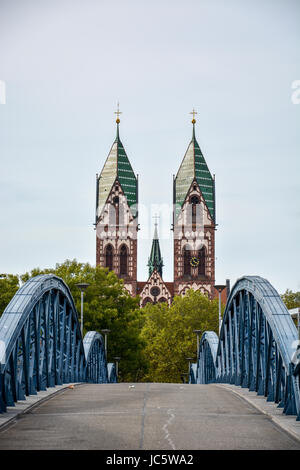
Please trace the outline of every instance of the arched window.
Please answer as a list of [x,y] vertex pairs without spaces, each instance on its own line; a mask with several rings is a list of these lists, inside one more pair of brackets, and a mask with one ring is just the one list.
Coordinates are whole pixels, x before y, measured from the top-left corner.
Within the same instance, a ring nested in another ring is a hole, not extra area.
[[206,257],[205,247],[204,246],[199,250],[198,251],[198,258],[199,262],[198,267],[198,275],[205,275],[205,271]]
[[119,226],[119,198],[120,197],[116,196],[113,198],[113,202],[112,211],[114,211],[114,215],[115,223],[116,226]]
[[191,263],[190,265],[191,257],[191,250],[189,246],[190,245],[186,245],[183,250],[183,262],[184,266],[183,273],[185,275],[190,275],[191,273]]
[[109,244],[106,248],[105,261],[105,266],[109,268],[109,270],[112,270],[113,268],[113,249],[112,245]]
[[113,229],[117,224],[118,206],[114,205],[115,204],[110,204],[108,209],[109,213],[109,217],[108,224],[111,230],[112,229]]
[[127,248],[125,245],[122,245],[120,249],[120,275],[126,275],[128,271],[127,264],[128,257]]
[[143,300],[142,304],[143,308],[147,303],[152,303],[152,301],[150,297],[147,297]]
[[[197,212],[197,204],[198,206],[200,202],[198,197],[196,196],[192,196],[191,201],[190,201],[192,205],[192,230],[195,231],[196,231],[197,216],[198,214],[196,213],[200,211],[198,210]],[[199,220],[198,221],[199,223]]]

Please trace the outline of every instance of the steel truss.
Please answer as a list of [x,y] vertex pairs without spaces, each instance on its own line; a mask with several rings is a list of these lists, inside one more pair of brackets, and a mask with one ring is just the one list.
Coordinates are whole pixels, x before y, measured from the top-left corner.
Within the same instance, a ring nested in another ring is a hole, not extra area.
[[108,363],[107,367],[108,371],[108,379],[109,383],[117,383],[117,377],[116,364],[114,363]]
[[88,332],[83,342],[77,313],[70,290],[61,278],[51,274],[37,276],[27,281],[19,290],[7,306],[0,319],[0,412],[6,411],[6,406],[13,406],[15,402],[46,388],[72,382],[91,382],[98,383],[107,382],[107,367],[102,337],[97,332]]
[[266,279],[256,276],[246,276],[238,280],[232,289],[226,305],[219,338],[213,331],[204,333],[201,339],[197,367],[197,383],[211,383],[215,382],[239,385],[266,397],[268,401],[275,401],[285,414],[296,414],[299,421],[300,415],[299,376],[294,376],[294,365],[292,360],[298,344],[297,330],[288,311],[274,287]]
[[90,331],[86,333],[83,342],[85,355],[87,362],[87,366],[86,381],[90,383],[108,383],[108,369],[106,364],[105,349],[103,339],[99,333],[95,331]]

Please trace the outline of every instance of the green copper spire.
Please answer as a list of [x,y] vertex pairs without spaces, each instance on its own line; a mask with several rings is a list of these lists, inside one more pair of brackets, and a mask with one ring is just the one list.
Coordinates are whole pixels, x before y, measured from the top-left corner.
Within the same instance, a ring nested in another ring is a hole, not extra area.
[[214,211],[214,181],[205,160],[195,136],[195,122],[196,124],[195,115],[196,113],[193,109],[193,117],[192,121],[193,127],[192,138],[181,164],[175,179],[175,204],[177,205],[176,216],[178,215],[191,185],[194,180],[196,180],[202,193],[213,221],[215,216]]
[[155,227],[150,256],[148,263],[149,271],[149,278],[155,269],[159,272],[160,276],[162,277],[163,260],[161,256],[157,228],[157,224],[155,221]]
[[97,201],[97,215],[99,216],[101,213],[114,183],[118,179],[134,217],[137,215],[137,180],[119,136],[119,125],[120,121],[119,116],[121,113],[119,110],[119,102],[118,104],[117,117],[116,121],[117,127],[116,137],[105,163],[98,180]]

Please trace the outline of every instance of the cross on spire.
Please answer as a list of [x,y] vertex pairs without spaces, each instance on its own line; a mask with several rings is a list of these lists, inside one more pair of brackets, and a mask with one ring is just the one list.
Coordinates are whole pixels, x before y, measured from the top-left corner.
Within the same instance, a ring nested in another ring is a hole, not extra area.
[[193,115],[192,123],[195,124],[196,122],[195,115],[198,114],[194,109],[193,107],[193,111],[189,113]]
[[117,115],[116,123],[119,124],[120,122],[119,115],[123,113],[119,111],[119,101],[117,104],[117,111],[113,113]]
[[156,219],[155,220],[155,224],[156,228],[158,224],[157,222],[157,218],[158,219],[161,217],[159,215],[155,214],[152,218]]

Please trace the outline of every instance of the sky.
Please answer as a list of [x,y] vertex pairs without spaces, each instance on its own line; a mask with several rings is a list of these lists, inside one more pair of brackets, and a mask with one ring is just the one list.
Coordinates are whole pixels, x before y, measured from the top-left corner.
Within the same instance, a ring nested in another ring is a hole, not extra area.
[[95,264],[96,235],[94,229],[96,187],[95,176],[100,173],[116,134],[115,113],[119,100],[121,113],[120,136],[135,173],[139,175],[139,202],[145,209],[140,224],[138,251],[138,280],[146,280],[148,276],[147,264],[152,242],[154,214],[160,212],[159,229],[165,281],[173,281],[173,244],[171,226],[172,182],[192,136],[191,110],[197,110],[196,136],[209,168],[216,179],[216,282],[222,284],[229,278],[232,284],[243,275],[258,275],[268,279],[281,294],[287,289],[300,290],[299,249],[300,210],[299,206],[300,142],[300,2],[296,0],[154,0],[150,1],[122,0],[43,0],[0,0],[0,196],[1,218],[0,245],[0,272],[21,274],[36,267],[52,267],[69,259]]

